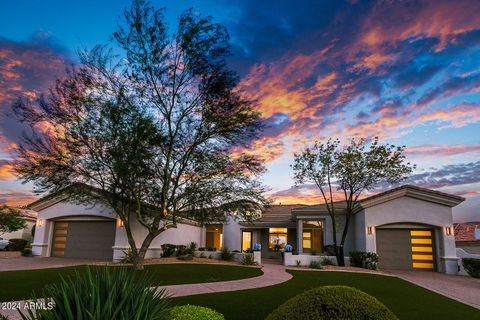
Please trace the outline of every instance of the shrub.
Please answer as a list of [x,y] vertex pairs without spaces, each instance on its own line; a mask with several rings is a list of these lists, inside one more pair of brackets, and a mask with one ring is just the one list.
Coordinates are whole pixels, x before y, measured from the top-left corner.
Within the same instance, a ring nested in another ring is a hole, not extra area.
[[316,251],[315,250],[311,250],[310,253],[310,255],[314,256],[317,255]]
[[197,246],[196,242],[190,242],[190,243],[186,249],[185,252],[188,254],[194,254],[195,250],[196,250]]
[[124,255],[121,260],[121,263],[133,263],[133,260],[134,256],[132,251],[130,247],[129,249],[123,250],[123,253]]
[[475,278],[480,278],[480,259],[468,258],[463,258],[462,260],[462,264],[467,273],[471,276]]
[[285,244],[284,251],[285,252],[292,252],[293,250],[293,246],[289,244],[287,244],[286,246]]
[[28,242],[27,240],[23,239],[9,239],[10,243],[8,246],[8,250],[13,251],[21,251],[27,246]]
[[377,268],[378,260],[378,256],[376,253],[370,252],[351,251],[350,254],[350,265],[356,267],[364,268],[367,269],[376,270]]
[[213,259],[214,257],[211,253],[208,257],[208,259]]
[[34,254],[32,254],[32,249],[29,247],[24,248],[21,252],[21,255],[25,257],[30,257]]
[[[87,267],[86,271],[82,273],[76,272],[74,277],[62,278],[61,283],[48,285],[43,291],[41,297],[50,297],[44,300],[46,304],[54,302],[55,306],[50,309],[38,309],[34,311],[29,308],[26,315],[22,315],[24,319],[58,320],[63,319],[152,319],[160,320],[168,319],[169,311],[169,304],[164,290],[150,290],[154,283],[150,275],[144,272],[122,267]],[[39,304],[41,300],[33,298]]]
[[232,261],[234,257],[235,254],[228,249],[229,248],[225,247],[223,249],[222,247],[220,258],[225,261]]
[[325,246],[324,247],[324,253],[329,256],[335,256],[334,246],[332,245],[327,245]]
[[242,264],[245,265],[257,265],[257,262],[255,262],[254,257],[255,256],[251,253],[246,253],[248,254],[245,254],[242,260]]
[[280,306],[267,317],[267,320],[299,320],[344,319],[392,320],[397,318],[389,309],[375,298],[357,289],[345,286],[325,286],[309,290],[292,298]]
[[318,261],[312,260],[311,262],[310,260],[309,268],[316,269],[322,269],[320,261]]
[[214,247],[209,247],[205,249],[208,251],[216,251],[216,248]]
[[170,313],[169,318],[171,320],[224,320],[224,316],[216,311],[209,308],[199,306],[187,305],[177,306],[170,309]]
[[187,254],[187,247],[184,245],[179,245],[175,246],[176,257],[177,256],[183,256],[183,255]]
[[244,250],[244,253],[253,253],[254,252],[252,248],[246,248],[248,249]]
[[172,244],[163,244],[161,245],[162,251],[162,257],[169,257],[175,254],[176,248],[176,246]]
[[240,251],[238,250],[234,250],[231,252],[236,253],[240,253]]
[[204,252],[201,252],[200,256],[198,257],[202,258],[206,258],[206,256]]
[[299,267],[300,267],[302,263],[301,260],[296,260],[296,266]]
[[0,314],[0,320],[8,320],[10,319],[6,316]]
[[200,247],[199,246],[198,251],[204,251],[207,249],[204,247]]
[[324,266],[328,266],[335,265],[335,263],[333,263],[330,259],[326,258],[323,258],[321,261],[321,265]]

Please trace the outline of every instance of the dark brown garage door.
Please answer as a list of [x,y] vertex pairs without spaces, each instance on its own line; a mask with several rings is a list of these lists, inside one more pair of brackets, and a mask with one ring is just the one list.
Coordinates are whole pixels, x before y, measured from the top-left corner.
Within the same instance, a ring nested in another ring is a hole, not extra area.
[[422,229],[376,229],[377,249],[377,253],[379,256],[379,268],[384,269],[417,270],[426,270],[434,271],[435,268],[434,230]]
[[78,258],[111,260],[113,257],[113,251],[112,246],[114,245],[115,233],[115,222],[111,221],[68,221],[63,222],[55,222],[53,235],[51,256],[58,257]]

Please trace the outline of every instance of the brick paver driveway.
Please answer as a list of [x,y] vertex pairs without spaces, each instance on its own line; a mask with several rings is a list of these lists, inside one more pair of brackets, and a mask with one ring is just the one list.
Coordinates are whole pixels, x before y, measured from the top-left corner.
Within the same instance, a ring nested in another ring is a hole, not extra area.
[[405,280],[417,285],[438,293],[458,301],[480,309],[480,279],[476,279],[471,277],[456,275],[448,275],[436,272],[390,270],[389,272]]
[[60,267],[80,265],[91,264],[100,264],[105,263],[105,261],[88,259],[59,258],[51,257],[16,257],[14,258],[0,258],[0,271],[11,271],[20,270],[39,269]]

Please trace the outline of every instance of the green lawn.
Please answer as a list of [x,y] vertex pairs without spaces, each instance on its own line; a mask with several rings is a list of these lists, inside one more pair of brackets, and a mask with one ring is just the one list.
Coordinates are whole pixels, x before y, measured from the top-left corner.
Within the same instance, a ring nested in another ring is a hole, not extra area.
[[357,273],[330,272],[289,271],[295,278],[285,283],[269,287],[226,293],[219,293],[175,298],[174,302],[178,304],[192,304],[210,307],[224,314],[227,320],[240,319],[263,319],[275,308],[290,298],[307,289],[325,285],[345,285],[357,288],[374,296],[387,306],[401,319],[421,320],[432,319],[438,320],[443,319],[459,319],[466,320],[480,319],[480,311],[471,307],[455,301],[397,278],[392,277]]
[[[165,285],[210,282],[232,280],[254,277],[262,275],[264,273],[258,268],[225,265],[203,264],[165,264],[161,265],[146,265],[145,271],[152,274],[156,285]],[[9,301],[23,299],[31,297],[32,291],[40,292],[44,286],[51,283],[55,283],[60,281],[60,277],[66,277],[74,275],[76,269],[80,272],[84,271],[87,266],[77,266],[75,267],[69,267],[34,270],[12,271],[6,271],[0,272],[0,301]]]

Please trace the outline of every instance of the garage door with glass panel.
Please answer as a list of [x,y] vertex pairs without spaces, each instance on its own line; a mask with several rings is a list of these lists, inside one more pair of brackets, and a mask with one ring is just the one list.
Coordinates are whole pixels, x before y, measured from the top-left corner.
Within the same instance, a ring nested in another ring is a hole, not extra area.
[[379,256],[379,268],[384,269],[415,270],[435,271],[435,254],[434,229],[377,229],[376,233],[377,245],[377,253]]
[[115,239],[115,221],[56,221],[54,224],[52,243],[51,256],[57,257],[95,259],[110,260],[113,258],[113,247]]

